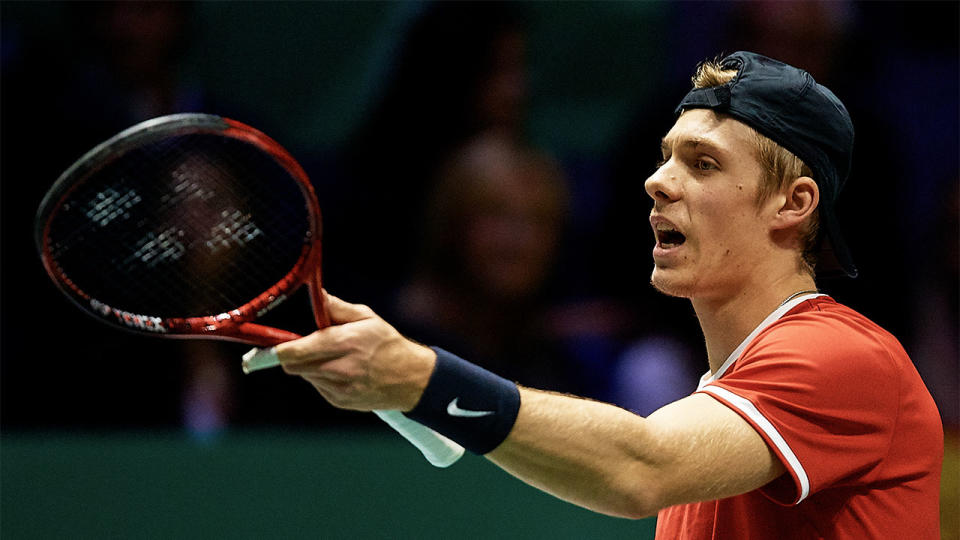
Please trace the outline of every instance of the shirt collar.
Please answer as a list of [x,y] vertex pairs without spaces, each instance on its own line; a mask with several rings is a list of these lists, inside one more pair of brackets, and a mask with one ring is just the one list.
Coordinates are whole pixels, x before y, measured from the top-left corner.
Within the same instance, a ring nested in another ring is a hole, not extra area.
[[704,386],[721,378],[726,371],[733,365],[740,356],[744,350],[756,337],[760,333],[765,329],[802,302],[815,298],[827,295],[820,293],[811,293],[798,296],[793,298],[781,305],[764,319],[738,346],[728,357],[715,373],[712,373],[708,370],[701,378],[698,386],[698,390]]

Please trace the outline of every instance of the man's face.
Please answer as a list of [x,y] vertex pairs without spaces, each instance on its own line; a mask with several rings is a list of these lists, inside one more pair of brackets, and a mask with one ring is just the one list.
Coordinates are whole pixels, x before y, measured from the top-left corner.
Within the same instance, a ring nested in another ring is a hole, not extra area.
[[768,244],[768,226],[763,220],[764,211],[757,208],[756,199],[763,172],[757,158],[757,141],[754,132],[744,124],[706,109],[693,109],[682,114],[662,141],[663,163],[645,182],[645,189],[654,202],[651,221],[657,240],[653,253],[655,265],[651,278],[652,285],[666,294],[691,298],[711,298],[735,293],[748,282],[750,274],[762,271]]

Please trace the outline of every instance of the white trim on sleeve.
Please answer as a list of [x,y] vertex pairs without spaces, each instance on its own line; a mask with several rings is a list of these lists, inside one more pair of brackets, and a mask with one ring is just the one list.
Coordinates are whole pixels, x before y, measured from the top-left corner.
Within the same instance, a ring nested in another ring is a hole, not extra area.
[[700,391],[712,394],[743,413],[752,420],[757,427],[763,431],[784,457],[786,461],[785,465],[789,467],[795,475],[799,482],[801,490],[799,497],[793,504],[798,504],[809,495],[810,487],[809,480],[804,468],[795,454],[776,428],[755,406],[752,402],[724,388],[711,385],[701,386]]

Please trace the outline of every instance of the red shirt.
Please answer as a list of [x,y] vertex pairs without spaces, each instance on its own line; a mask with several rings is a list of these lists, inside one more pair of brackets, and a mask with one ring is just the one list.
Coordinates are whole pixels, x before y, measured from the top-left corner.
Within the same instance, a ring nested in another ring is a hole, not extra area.
[[856,312],[823,295],[805,295],[786,304],[770,315],[730,356],[715,374],[705,374],[698,388],[737,412],[757,430],[787,469],[787,473],[758,490],[726,499],[674,506],[660,511],[657,524],[657,539],[792,539],[939,538],[939,491],[944,436],[938,410],[906,352],[892,335]]

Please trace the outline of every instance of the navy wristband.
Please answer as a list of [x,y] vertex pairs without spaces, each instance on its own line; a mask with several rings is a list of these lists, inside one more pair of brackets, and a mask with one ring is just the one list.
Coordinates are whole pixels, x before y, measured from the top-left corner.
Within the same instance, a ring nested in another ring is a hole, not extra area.
[[431,347],[437,354],[436,365],[420,401],[406,416],[442,434],[476,454],[486,454],[501,444],[509,434],[518,415],[520,404],[519,390],[516,384],[462,359],[438,347]]

